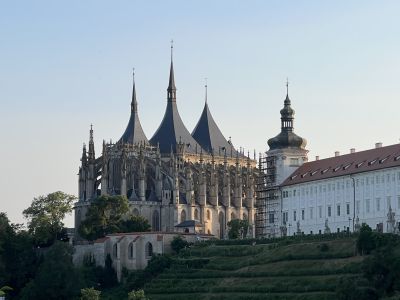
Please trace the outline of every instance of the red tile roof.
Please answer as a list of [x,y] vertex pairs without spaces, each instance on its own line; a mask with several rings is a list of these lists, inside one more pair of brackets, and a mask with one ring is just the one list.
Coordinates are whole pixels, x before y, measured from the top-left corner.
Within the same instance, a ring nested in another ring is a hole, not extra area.
[[348,175],[400,166],[400,144],[396,144],[388,146],[347,154],[305,163],[289,176],[280,186],[288,186],[301,183],[305,183],[313,181]]

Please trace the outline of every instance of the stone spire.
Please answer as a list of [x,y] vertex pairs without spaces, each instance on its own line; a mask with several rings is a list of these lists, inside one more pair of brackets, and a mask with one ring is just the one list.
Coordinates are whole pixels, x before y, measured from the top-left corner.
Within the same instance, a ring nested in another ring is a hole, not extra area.
[[90,131],[89,144],[89,149],[88,153],[89,161],[93,162],[95,159],[95,152],[94,145],[93,130],[93,126],[91,123],[90,127]]
[[81,159],[82,165],[86,165],[87,161],[87,156],[86,145],[84,142],[83,145],[82,155]]

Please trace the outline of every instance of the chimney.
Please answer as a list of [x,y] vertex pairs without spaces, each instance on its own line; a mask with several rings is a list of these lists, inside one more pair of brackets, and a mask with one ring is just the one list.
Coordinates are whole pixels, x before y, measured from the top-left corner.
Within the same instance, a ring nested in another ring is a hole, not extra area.
[[319,156],[315,156],[315,160],[318,161],[319,160]]
[[335,157],[336,157],[340,156],[340,152],[339,151],[335,151]]
[[375,143],[375,148],[378,149],[376,148],[381,148],[382,146],[382,142],[379,142]]
[[356,152],[355,148],[351,148],[350,151],[351,155],[352,154]]

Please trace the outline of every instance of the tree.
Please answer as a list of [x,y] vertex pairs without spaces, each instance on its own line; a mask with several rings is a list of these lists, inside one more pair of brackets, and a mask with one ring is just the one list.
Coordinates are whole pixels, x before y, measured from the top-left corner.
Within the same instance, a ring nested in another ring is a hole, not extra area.
[[147,299],[143,290],[138,290],[136,291],[132,291],[128,293],[128,300],[147,300],[148,298]]
[[180,236],[175,236],[172,241],[171,244],[171,248],[178,254],[180,251],[181,250],[189,246],[189,243]]
[[6,213],[0,213],[0,286],[5,285],[12,286],[14,290],[10,292],[11,297],[17,295],[22,288],[26,285],[28,281],[32,279],[38,267],[40,261],[35,252],[32,243],[32,238],[26,231],[22,230],[20,225],[11,224],[8,219]]
[[229,239],[236,239],[242,237],[246,237],[249,225],[249,224],[247,220],[243,220],[235,219],[227,223],[229,230],[228,235]]
[[81,236],[89,240],[94,240],[105,236],[106,234],[118,232],[120,228],[122,219],[129,209],[129,204],[127,198],[124,196],[111,196],[103,195],[93,200],[86,215],[86,219],[82,222],[78,230]]
[[150,231],[151,227],[147,219],[142,216],[136,216],[132,215],[126,220],[122,220],[120,223],[119,228],[119,232],[145,232]]
[[364,223],[361,227],[357,241],[357,247],[358,253],[362,254],[360,255],[368,254],[375,248],[375,244],[372,230],[368,225]]
[[72,212],[73,206],[76,197],[57,190],[57,192],[51,193],[46,196],[41,196],[37,197],[32,201],[31,206],[23,211],[24,216],[28,221],[28,227],[29,231],[33,236],[37,245],[48,246],[52,244],[57,240],[62,238],[65,233],[63,220],[66,215]]
[[78,297],[83,281],[80,274],[77,269],[74,268],[72,260],[73,247],[66,243],[57,241],[52,245],[44,255],[44,259],[38,270],[34,279],[30,281],[26,287],[22,291],[21,299],[47,299],[51,300],[62,299],[73,299]]
[[92,287],[93,288],[87,288],[81,289],[81,300],[98,300],[100,299],[101,291],[96,290]]

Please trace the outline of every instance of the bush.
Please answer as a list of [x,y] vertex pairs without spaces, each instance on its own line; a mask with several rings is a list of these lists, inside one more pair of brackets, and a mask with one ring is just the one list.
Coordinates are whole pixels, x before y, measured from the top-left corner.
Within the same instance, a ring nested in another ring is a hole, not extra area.
[[175,236],[172,241],[171,243],[171,247],[175,253],[179,254],[179,252],[183,249],[187,248],[189,245],[189,243],[180,236]]
[[324,243],[320,245],[320,251],[323,252],[327,252],[329,250],[329,246],[325,243]]
[[81,289],[81,300],[99,300],[101,292],[97,290],[96,291],[93,287],[91,288],[87,288]]
[[147,300],[148,298],[147,299],[143,290],[139,290],[137,291],[132,291],[128,293],[128,300]]

